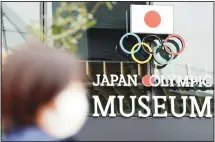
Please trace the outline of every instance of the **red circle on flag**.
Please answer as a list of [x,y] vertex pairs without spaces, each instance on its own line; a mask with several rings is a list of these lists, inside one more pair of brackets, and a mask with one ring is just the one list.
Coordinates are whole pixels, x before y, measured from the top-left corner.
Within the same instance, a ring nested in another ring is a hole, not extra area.
[[146,13],[144,19],[145,22],[147,26],[151,27],[152,28],[156,28],[161,22],[161,17],[159,13],[155,11],[150,11]]

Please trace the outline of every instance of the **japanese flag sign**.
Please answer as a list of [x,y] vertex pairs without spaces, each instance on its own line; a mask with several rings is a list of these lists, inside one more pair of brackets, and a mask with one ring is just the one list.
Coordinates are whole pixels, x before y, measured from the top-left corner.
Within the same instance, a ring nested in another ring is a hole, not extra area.
[[173,34],[173,25],[174,21],[173,16],[173,6],[166,6],[148,5],[131,5],[130,8],[130,31],[134,33],[142,33],[161,34]]

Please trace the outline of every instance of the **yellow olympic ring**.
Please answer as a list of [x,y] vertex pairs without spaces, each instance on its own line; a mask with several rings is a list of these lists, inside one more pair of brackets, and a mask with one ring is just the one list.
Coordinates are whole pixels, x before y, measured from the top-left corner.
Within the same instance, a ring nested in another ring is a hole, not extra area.
[[[144,64],[148,62],[149,62],[152,57],[152,54],[149,55],[148,59],[147,59],[143,61],[138,60],[134,55],[134,52],[135,48],[140,44],[139,43],[135,44],[132,48],[131,53],[131,55],[134,61],[140,64]],[[148,49],[151,53],[153,51],[151,47],[147,44],[143,42],[141,44],[148,48]]]

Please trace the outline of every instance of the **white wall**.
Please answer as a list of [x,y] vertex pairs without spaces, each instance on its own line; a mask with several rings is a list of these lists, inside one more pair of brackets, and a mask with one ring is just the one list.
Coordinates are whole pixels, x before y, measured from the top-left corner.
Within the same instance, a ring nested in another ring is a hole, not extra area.
[[[208,70],[208,71],[213,72],[213,3],[211,2],[153,2],[154,5],[173,5],[174,7],[174,33],[175,33],[179,34],[185,39],[186,45],[184,52],[177,57],[172,63],[177,64],[190,64],[190,66],[196,68],[204,70],[206,65]],[[164,71],[165,73],[169,73],[171,70],[171,66],[168,66]],[[177,73],[181,72],[181,68],[176,66],[175,68],[175,72]]]

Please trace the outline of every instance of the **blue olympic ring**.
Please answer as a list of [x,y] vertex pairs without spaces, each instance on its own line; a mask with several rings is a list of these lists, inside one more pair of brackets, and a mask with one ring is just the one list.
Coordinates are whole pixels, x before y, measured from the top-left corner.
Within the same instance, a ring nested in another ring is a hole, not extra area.
[[[141,41],[139,37],[139,36],[134,33],[127,33],[125,34],[124,34],[120,40],[120,46],[123,51],[128,54],[131,54],[131,51],[126,50],[123,45],[123,41],[126,36],[131,35],[135,37],[138,41],[138,43],[141,43]],[[141,44],[139,44],[137,48],[134,52],[135,53],[136,53],[140,50],[141,46]]]

